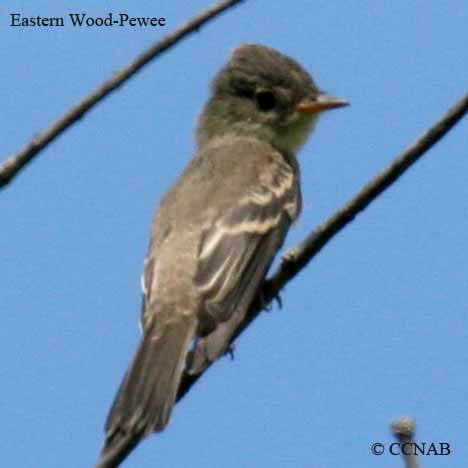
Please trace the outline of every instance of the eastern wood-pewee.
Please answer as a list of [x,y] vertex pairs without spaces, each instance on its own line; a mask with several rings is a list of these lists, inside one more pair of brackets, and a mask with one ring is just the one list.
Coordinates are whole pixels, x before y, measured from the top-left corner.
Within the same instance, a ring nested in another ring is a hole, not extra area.
[[230,59],[214,79],[211,97],[200,118],[197,132],[198,152],[161,202],[152,224],[151,237],[143,275],[142,338],[130,367],[123,380],[106,422],[106,440],[100,466],[106,466],[103,461],[128,438],[139,440],[154,431],[160,431],[167,425],[176,396],[182,372],[199,373],[227,351],[230,337],[244,317],[292,223],[298,217],[301,207],[299,171],[296,155],[314,126],[321,111],[345,106],[346,102],[321,93],[308,73],[292,59],[264,46],[244,45],[235,50]]

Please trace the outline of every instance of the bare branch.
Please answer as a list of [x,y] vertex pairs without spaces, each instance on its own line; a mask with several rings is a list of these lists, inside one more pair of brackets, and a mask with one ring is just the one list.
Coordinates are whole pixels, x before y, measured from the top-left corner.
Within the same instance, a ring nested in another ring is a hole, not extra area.
[[90,94],[42,133],[38,135],[20,151],[0,164],[0,189],[7,185],[24,167],[55,139],[68,128],[79,120],[93,107],[128,80],[153,59],[174,45],[189,34],[195,31],[210,20],[228,9],[244,0],[223,0],[209,8],[150,47],[126,67],[115,74],[98,88]]
[[[408,446],[414,443],[415,429],[415,423],[413,419],[408,417],[403,417],[396,420],[392,423],[391,428],[393,434],[400,444],[401,448],[405,444],[409,444]],[[414,450],[410,450],[400,449],[400,451],[404,460],[406,468],[420,468],[417,457],[414,453]]]
[[468,95],[466,95],[454,106],[436,123],[394,160],[390,166],[367,184],[345,205],[316,229],[300,244],[287,252],[279,269],[270,279],[272,294],[270,300],[316,255],[329,240],[350,222],[373,201],[390,186],[408,169],[446,134],[468,111]]
[[[236,330],[232,338],[231,343],[251,324],[264,308],[276,298],[287,283],[295,277],[323,247],[327,242],[350,222],[386,189],[390,186],[413,164],[445,135],[468,111],[468,95],[466,95],[435,124],[410,146],[384,171],[362,188],[360,192],[333,215],[316,229],[300,244],[287,252],[279,268],[263,285],[259,295],[252,305],[246,317]],[[194,375],[184,374],[179,388],[178,401],[189,391],[192,386],[204,373]]]
[[[366,185],[357,195],[314,231],[300,244],[288,252],[284,257],[281,265],[271,278],[265,281],[257,297],[244,320],[234,332],[231,343],[249,326],[265,307],[277,297],[286,284],[294,278],[322,248],[329,240],[349,223],[358,213],[364,209],[403,174],[408,168],[447,133],[468,111],[468,94],[457,103],[454,107],[402,154],[383,172]],[[112,453],[100,460],[96,468],[113,468],[119,465],[133,449],[140,440],[141,434],[119,434],[119,442]],[[206,369],[198,374],[183,373],[177,397],[177,401],[183,398],[195,383],[212,364],[208,362]],[[407,468],[419,468],[415,465],[407,465]]]

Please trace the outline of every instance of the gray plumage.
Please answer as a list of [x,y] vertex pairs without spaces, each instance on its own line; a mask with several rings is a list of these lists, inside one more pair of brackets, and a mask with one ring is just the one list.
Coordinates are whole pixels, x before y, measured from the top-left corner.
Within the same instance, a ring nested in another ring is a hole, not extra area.
[[230,338],[244,317],[291,225],[299,214],[301,206],[299,171],[295,155],[315,123],[317,113],[300,113],[296,108],[302,102],[313,102],[320,94],[309,75],[293,60],[265,47],[250,45],[239,47],[213,82],[213,94],[201,116],[197,135],[199,151],[160,203],[152,225],[150,243],[143,276],[142,339],[132,363],[120,387],[106,422],[106,442],[102,452],[101,467],[108,466],[104,462],[125,446],[133,446],[143,437],[166,426],[175,400],[182,372],[199,373],[226,352]]

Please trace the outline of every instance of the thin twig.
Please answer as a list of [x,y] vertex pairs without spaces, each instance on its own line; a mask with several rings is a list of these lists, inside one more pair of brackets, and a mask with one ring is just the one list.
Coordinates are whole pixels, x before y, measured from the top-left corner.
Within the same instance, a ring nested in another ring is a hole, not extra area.
[[406,468],[418,468],[420,467],[417,456],[414,452],[413,448],[415,433],[415,423],[413,419],[408,417],[403,417],[394,421],[391,426],[392,433],[398,441],[400,446],[399,450],[404,460]]
[[20,151],[0,164],[0,189],[7,185],[24,167],[55,139],[68,128],[79,120],[93,107],[128,80],[153,59],[174,45],[190,33],[198,31],[200,27],[216,16],[244,0],[223,0],[209,8],[150,47],[125,68],[116,73],[74,107],[42,133],[38,135]]
[[[276,298],[287,283],[297,275],[323,247],[327,242],[350,222],[386,189],[390,186],[413,164],[434,145],[468,112],[468,95],[466,95],[436,123],[398,157],[394,161],[388,168],[363,187],[360,192],[333,215],[316,229],[301,243],[286,253],[281,264],[278,269],[269,279],[265,281],[257,298],[252,305],[246,317],[233,334],[231,343],[250,325],[266,306]],[[180,385],[177,400],[182,399],[204,372],[194,375],[184,374]]]

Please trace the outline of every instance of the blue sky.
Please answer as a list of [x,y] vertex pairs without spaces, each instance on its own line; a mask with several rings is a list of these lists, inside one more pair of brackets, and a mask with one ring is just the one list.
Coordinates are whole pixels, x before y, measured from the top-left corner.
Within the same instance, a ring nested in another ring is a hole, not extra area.
[[[11,468],[92,466],[102,443],[104,418],[139,337],[140,274],[154,205],[194,153],[193,128],[208,93],[208,83],[236,45],[253,42],[268,45],[293,56],[310,71],[322,89],[351,101],[352,107],[326,115],[300,155],[305,212],[285,244],[292,246],[340,206],[467,92],[468,3],[464,1],[315,1],[276,2],[251,0],[215,21],[164,54],[52,144],[0,196],[0,306],[2,321],[0,332],[0,397],[2,466]],[[264,314],[237,342],[235,360],[222,359],[176,408],[168,430],[144,441],[123,467],[198,468],[217,465],[224,468],[391,467],[403,465],[388,453],[376,458],[369,452],[372,442],[392,443],[388,427],[393,418],[406,413],[417,420],[419,441],[451,443],[451,456],[423,458],[423,467],[465,467],[468,454],[466,435],[468,371],[468,254],[466,249],[468,226],[468,120],[464,120],[389,190],[332,241],[283,293],[283,309]],[[164,1],[80,2],[79,6],[54,1],[10,2],[0,8],[0,89],[0,158],[13,153],[141,51],[211,3],[203,1]],[[103,16],[111,11],[136,16],[165,16],[165,28],[11,28],[9,14],[63,16],[77,12]]]

